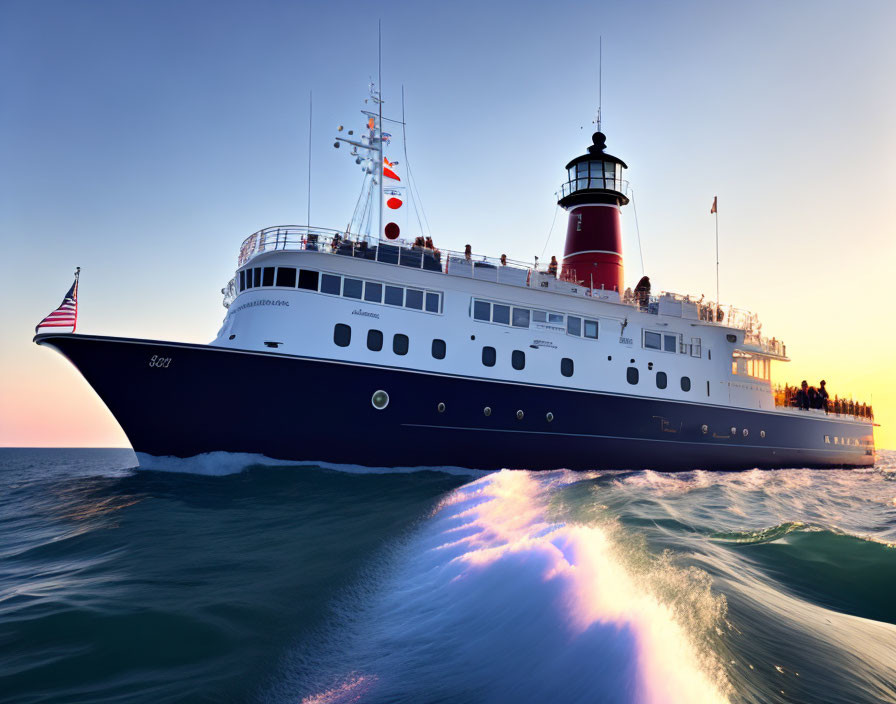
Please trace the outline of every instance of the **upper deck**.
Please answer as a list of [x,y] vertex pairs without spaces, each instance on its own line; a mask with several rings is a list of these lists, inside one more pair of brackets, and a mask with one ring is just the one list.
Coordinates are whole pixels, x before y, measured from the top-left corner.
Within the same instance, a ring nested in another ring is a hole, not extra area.
[[[744,330],[742,347],[745,352],[786,361],[786,347],[780,340],[761,336],[758,316],[749,312],[686,295],[668,292],[647,296],[639,295],[628,290],[621,295],[617,292],[591,288],[578,282],[560,280],[539,267],[537,259],[531,266],[524,262],[456,251],[422,248],[403,240],[353,241],[337,230],[304,226],[275,226],[260,230],[247,237],[240,248],[238,268],[243,267],[259,255],[277,251],[311,251],[339,256],[358,257],[394,266],[427,270],[442,275],[475,279],[522,287],[542,289],[569,296],[592,298],[636,309],[648,314],[673,316],[693,320],[701,325]],[[234,278],[224,290],[224,306],[228,307],[237,294]]]

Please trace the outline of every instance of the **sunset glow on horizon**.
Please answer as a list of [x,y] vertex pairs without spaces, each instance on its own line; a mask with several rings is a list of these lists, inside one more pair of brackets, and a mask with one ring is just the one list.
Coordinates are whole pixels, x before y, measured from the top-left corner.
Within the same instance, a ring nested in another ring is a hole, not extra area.
[[[896,330],[887,320],[896,255],[894,177],[896,97],[890,86],[896,51],[891,36],[896,4],[863,1],[853,5],[761,2],[741,7],[702,2],[683,8],[656,2],[631,7],[576,3],[435,5],[395,4],[383,22],[383,88],[388,113],[400,117],[402,84],[406,92],[409,157],[436,246],[525,261],[562,254],[566,215],[554,213],[565,164],[589,145],[597,103],[597,36],[603,36],[602,124],[608,151],[626,161],[636,202],[623,210],[625,285],[649,274],[655,290],[715,297],[714,197],[718,195],[722,303],[758,313],[764,335],[785,341],[791,362],[771,365],[774,384],[826,381],[831,394],[874,404],[877,448],[896,448]],[[308,95],[314,91],[311,222],[319,227],[344,228],[357,198],[358,172],[331,144],[337,125],[355,125],[376,61],[376,24],[363,4],[219,3],[11,2],[0,7],[0,69],[7,96],[0,118],[0,146],[8,164],[0,176],[0,230],[6,262],[0,355],[0,446],[128,447],[127,437],[78,371],[55,351],[32,344],[34,325],[63,299],[76,266],[81,266],[79,333],[205,343],[213,339],[224,315],[220,290],[234,274],[240,244],[248,234],[272,224],[305,224],[308,157]],[[222,379],[235,393],[248,380]],[[418,235],[412,222],[401,221],[402,234]]]

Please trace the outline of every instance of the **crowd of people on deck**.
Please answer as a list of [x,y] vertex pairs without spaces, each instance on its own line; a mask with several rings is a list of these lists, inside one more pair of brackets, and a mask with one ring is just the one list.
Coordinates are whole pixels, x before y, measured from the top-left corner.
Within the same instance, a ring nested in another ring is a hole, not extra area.
[[850,415],[861,418],[873,419],[873,411],[870,404],[856,402],[851,399],[840,399],[836,394],[832,400],[827,390],[825,380],[821,380],[818,387],[808,385],[807,381],[803,380],[799,386],[786,385],[775,392],[775,402],[777,406],[782,406],[805,410],[815,409],[837,414]]

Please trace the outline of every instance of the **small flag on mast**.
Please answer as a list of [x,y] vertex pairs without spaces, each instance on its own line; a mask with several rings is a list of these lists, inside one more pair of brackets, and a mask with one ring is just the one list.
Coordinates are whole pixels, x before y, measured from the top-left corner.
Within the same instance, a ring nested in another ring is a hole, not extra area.
[[711,214],[713,214],[717,213],[717,196],[714,198],[710,213]]
[[80,267],[77,267],[73,284],[64,298],[60,306],[43,319],[35,328],[35,334],[43,327],[72,327],[72,333],[75,332],[78,308],[77,298]]

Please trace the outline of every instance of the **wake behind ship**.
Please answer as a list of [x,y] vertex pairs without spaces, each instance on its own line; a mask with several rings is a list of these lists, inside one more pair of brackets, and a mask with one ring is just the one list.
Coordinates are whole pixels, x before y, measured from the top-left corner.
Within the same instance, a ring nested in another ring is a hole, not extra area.
[[57,349],[75,365],[114,414],[138,454],[185,457],[216,451],[255,453],[286,460],[377,466],[444,466],[543,469],[651,468],[660,470],[870,466],[875,462],[871,408],[837,398],[808,409],[804,394],[772,385],[772,367],[789,361],[782,341],[763,337],[756,315],[685,295],[652,292],[645,276],[633,290],[624,288],[620,216],[628,200],[623,161],[607,153],[604,133],[596,132],[586,153],[569,162],[557,202],[569,213],[563,261],[546,267],[465,252],[438,251],[427,237],[404,241],[395,222],[386,223],[382,207],[399,208],[405,196],[397,162],[389,161],[379,94],[371,91],[377,111],[364,111],[366,125],[359,138],[340,137],[365,174],[352,223],[342,232],[308,226],[273,226],[250,235],[241,246],[236,273],[225,290],[226,317],[216,339],[207,345],[66,333],[39,333],[34,341]]

